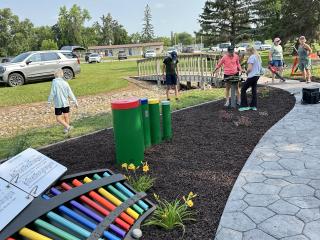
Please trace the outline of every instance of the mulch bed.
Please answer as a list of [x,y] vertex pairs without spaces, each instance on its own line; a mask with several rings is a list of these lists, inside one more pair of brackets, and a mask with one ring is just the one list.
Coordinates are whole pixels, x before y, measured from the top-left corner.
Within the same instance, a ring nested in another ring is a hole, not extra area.
[[[215,233],[227,199],[240,171],[254,148],[265,132],[291,110],[295,102],[295,98],[288,93],[281,90],[271,88],[268,96],[258,98],[259,107],[257,112],[251,111],[241,113],[235,110],[224,110],[222,101],[212,103],[174,113],[173,118],[174,137],[172,142],[167,142],[153,147],[146,152],[145,159],[150,165],[150,174],[157,179],[155,185],[149,193],[149,198],[153,198],[153,192],[159,195],[164,199],[171,200],[188,194],[191,190],[199,196],[194,199],[197,222],[188,223],[183,239],[212,239]],[[112,130],[106,130],[96,134],[67,142],[63,144],[56,145],[40,151],[68,167],[68,173],[72,173],[95,169],[108,168],[119,172],[123,171],[116,167],[114,163],[115,156],[113,134]],[[166,232],[155,227],[143,227],[144,239],[153,240],[181,239],[182,233],[181,229]],[[235,122],[242,116],[246,117],[244,123],[252,122],[252,126],[236,126]]]

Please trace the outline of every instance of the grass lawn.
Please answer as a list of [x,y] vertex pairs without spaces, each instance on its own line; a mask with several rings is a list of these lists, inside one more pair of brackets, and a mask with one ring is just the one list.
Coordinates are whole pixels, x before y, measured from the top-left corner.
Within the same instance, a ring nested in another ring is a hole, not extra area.
[[[123,79],[123,77],[137,74],[136,62],[107,62],[109,63],[89,64],[81,64],[81,73],[74,79],[69,82],[76,96],[84,96],[107,92],[127,86],[127,81]],[[0,89],[0,107],[7,106],[18,105],[35,102],[46,101],[50,91],[51,81],[29,84],[13,88],[1,86]]]
[[[14,155],[26,148],[31,146],[31,147],[35,148],[53,143],[67,139],[66,137],[62,132],[62,127],[57,125],[48,128],[37,129],[29,131],[17,136],[9,138],[0,138],[0,159],[8,157],[10,155]],[[172,101],[172,110],[181,109],[190,106],[205,102],[222,98],[224,94],[224,89],[212,89],[203,91],[201,90],[194,90],[185,92],[181,94],[181,98],[179,102]],[[80,136],[88,133],[107,128],[112,126],[112,118],[111,113],[84,118],[76,121],[71,124],[75,127],[72,133],[72,137]]]

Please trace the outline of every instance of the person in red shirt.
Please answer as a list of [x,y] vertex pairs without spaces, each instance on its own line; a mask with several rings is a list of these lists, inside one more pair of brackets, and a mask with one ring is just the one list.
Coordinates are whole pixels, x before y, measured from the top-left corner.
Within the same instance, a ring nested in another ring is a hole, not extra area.
[[[242,71],[238,55],[234,53],[234,46],[230,46],[229,45],[227,54],[222,57],[215,69],[213,73],[214,75],[217,70],[223,66],[224,68],[224,79],[234,76],[239,76],[239,75]],[[230,103],[229,100],[229,94],[231,86],[227,80],[226,85],[226,89],[225,93],[226,101],[225,106],[228,107]],[[237,101],[239,105],[240,103],[240,87],[238,83],[237,94]]]

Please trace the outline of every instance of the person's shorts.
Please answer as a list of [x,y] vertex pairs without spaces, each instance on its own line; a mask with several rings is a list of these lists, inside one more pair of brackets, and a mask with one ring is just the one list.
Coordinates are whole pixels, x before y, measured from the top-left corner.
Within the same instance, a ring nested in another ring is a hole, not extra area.
[[311,70],[311,59],[304,59],[299,61],[299,66],[298,66],[300,71],[309,70]]
[[281,60],[272,60],[271,63],[272,66],[277,67],[283,67],[283,61]]
[[55,115],[57,115],[58,116],[63,114],[64,113],[69,113],[70,109],[70,107],[64,107],[60,108],[55,108]]
[[177,75],[166,75],[166,79],[165,84],[168,85],[177,85]]

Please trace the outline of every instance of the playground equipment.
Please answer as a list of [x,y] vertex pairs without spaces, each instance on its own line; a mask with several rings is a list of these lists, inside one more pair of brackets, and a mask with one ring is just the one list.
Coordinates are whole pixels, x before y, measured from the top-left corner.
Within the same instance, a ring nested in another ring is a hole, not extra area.
[[159,99],[149,99],[149,105],[150,121],[151,139],[152,146],[153,145],[158,144],[162,142],[161,133],[160,114],[160,112]]
[[140,100],[137,98],[133,98],[131,99],[115,100],[111,103],[113,118],[113,124],[115,140],[116,152],[116,160],[117,164],[130,163],[134,164],[136,166],[140,166],[144,159],[144,151],[145,147],[144,142],[144,136],[142,119],[141,114]]
[[168,140],[172,139],[172,131],[171,116],[170,101],[163,101],[161,102],[162,110],[162,130],[163,140]]
[[143,127],[144,137],[144,141],[145,149],[149,148],[151,145],[150,125],[150,117],[149,110],[148,99],[147,98],[143,98],[141,99],[140,100],[141,108],[141,112]]
[[240,76],[231,76],[222,80],[224,81],[222,82],[226,82],[230,83],[231,87],[231,96],[230,107],[235,108],[237,107],[237,100],[236,93],[238,86],[238,84],[244,79]]
[[138,193],[127,184],[123,175],[115,174],[109,170],[105,169],[103,170],[86,172],[68,176],[62,178],[52,187],[43,194],[37,198],[0,232],[0,239],[12,240],[21,239],[44,240],[60,240],[64,239],[77,240],[83,239],[98,240],[106,239],[111,240],[133,240],[134,232],[139,232],[141,222],[155,210],[155,205],[147,199],[145,193]]

